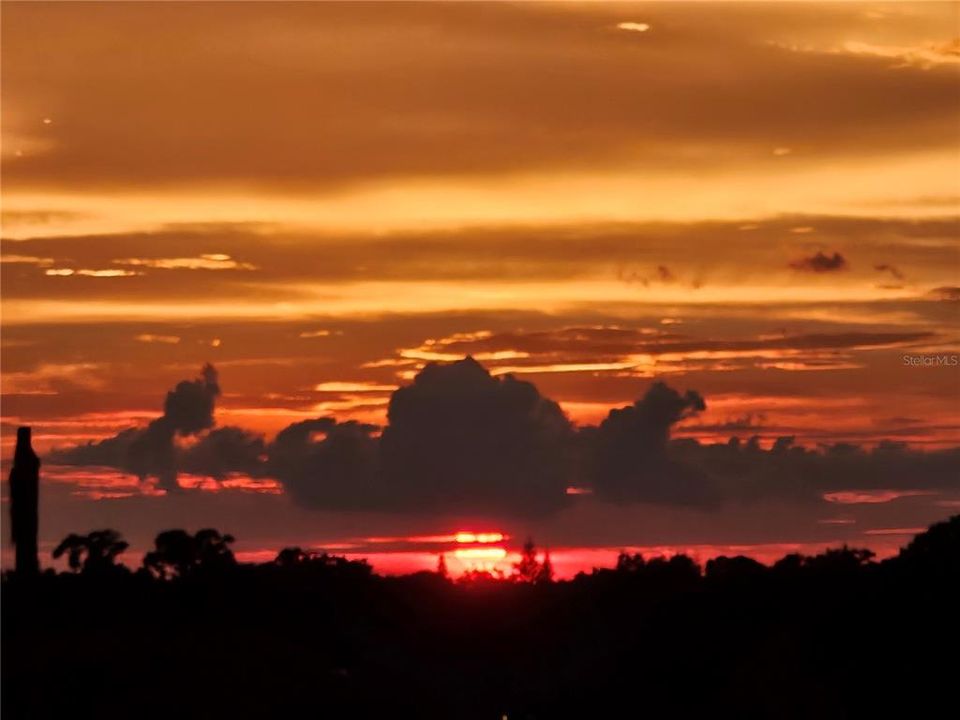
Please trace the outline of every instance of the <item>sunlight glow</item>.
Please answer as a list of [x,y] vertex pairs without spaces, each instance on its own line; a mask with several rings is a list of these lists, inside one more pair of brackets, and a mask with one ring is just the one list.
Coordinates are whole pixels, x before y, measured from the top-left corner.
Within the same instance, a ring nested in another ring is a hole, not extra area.
[[462,560],[470,560],[493,561],[501,560],[506,557],[507,553],[505,549],[500,547],[490,548],[481,548],[474,547],[470,548],[465,548],[454,550],[455,557]]
[[465,531],[457,533],[454,538],[457,543],[465,544],[476,543],[484,544],[502,542],[504,539],[504,535],[498,532],[480,533],[476,533]]

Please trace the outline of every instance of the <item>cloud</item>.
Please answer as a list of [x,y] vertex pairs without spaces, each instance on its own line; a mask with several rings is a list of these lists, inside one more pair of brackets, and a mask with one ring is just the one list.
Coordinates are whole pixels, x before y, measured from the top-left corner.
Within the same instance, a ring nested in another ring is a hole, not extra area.
[[693,503],[706,501],[703,491],[705,487],[696,474],[669,459],[666,452],[672,426],[707,409],[700,394],[692,390],[682,394],[661,382],[655,382],[642,398],[630,406],[612,410],[595,431],[585,431],[589,441],[587,450],[588,484],[593,487],[598,497],[618,501],[639,501]]
[[[374,425],[323,417],[295,423],[281,430],[269,445],[262,436],[234,427],[214,428],[214,402],[220,391],[216,371],[208,364],[198,380],[180,382],[167,396],[163,415],[144,428],[126,429],[112,438],[53,453],[53,463],[112,467],[136,474],[142,481],[155,476],[164,490],[176,489],[178,474],[187,473],[223,480],[233,473],[276,478],[296,502],[308,507],[426,513],[438,510],[509,515],[540,515],[556,510],[567,501],[565,491],[571,479],[567,452],[574,428],[556,403],[542,397],[533,385],[510,377],[494,378],[471,357],[446,365],[430,364],[417,375],[413,383],[393,392],[388,411],[389,422],[380,437]],[[199,436],[196,442],[181,449],[174,440],[176,435]]]
[[180,343],[181,339],[179,336],[173,335],[166,335],[147,333],[137,334],[135,338],[138,342],[151,343],[158,343],[175,345]]
[[397,389],[396,385],[381,384],[363,381],[329,381],[314,385],[314,392],[331,393],[376,393],[393,391]]
[[960,448],[925,451],[912,449],[901,443],[881,442],[871,449],[848,443],[835,443],[812,448],[795,445],[791,436],[778,437],[768,449],[762,449],[758,436],[743,442],[734,437],[726,444],[702,444],[692,440],[676,440],[670,449],[670,457],[696,470],[710,488],[727,502],[753,502],[766,499],[786,500],[805,503],[850,502],[852,498],[881,497],[889,498],[932,494],[932,490],[960,490]]
[[114,437],[69,449],[53,452],[51,460],[56,463],[68,465],[88,465],[118,468],[136,475],[143,481],[151,477],[156,478],[160,487],[166,490],[177,490],[177,476],[179,471],[178,452],[175,441],[177,436],[191,436],[213,427],[215,401],[220,392],[216,370],[209,364],[202,369],[200,378],[180,382],[166,395],[162,415],[145,427],[124,430]]
[[827,255],[820,251],[812,256],[801,258],[790,263],[790,267],[799,271],[818,273],[825,273],[846,270],[849,268],[847,261],[839,252],[835,252],[831,255]]
[[237,473],[253,477],[262,477],[263,465],[266,458],[266,443],[261,435],[236,427],[228,426],[212,430],[182,452],[178,462],[178,471],[198,475],[206,476],[222,481]]
[[933,289],[929,293],[934,297],[946,301],[960,301],[960,287],[954,286],[942,286]]
[[857,41],[849,41],[844,44],[842,50],[847,53],[855,55],[879,57],[896,61],[894,67],[908,67],[913,66],[925,69],[930,69],[942,65],[955,65],[960,63],[960,37],[949,42],[936,44],[930,43],[924,45],[912,46],[883,45]]
[[94,389],[99,388],[100,382],[93,374],[102,368],[102,364],[89,362],[71,363],[41,362],[30,369],[21,371],[6,370],[0,379],[3,395],[8,396],[12,394],[46,394],[55,395],[59,392],[78,387]]
[[426,510],[435,506],[471,511],[502,510],[534,514],[558,508],[565,499],[565,488],[571,483],[566,448],[574,430],[557,403],[541,396],[534,385],[508,376],[497,379],[470,357],[447,365],[429,364],[418,374],[411,385],[396,390],[390,401],[387,424],[381,440],[381,455],[385,479]]
[[394,511],[399,508],[390,507],[391,489],[383,483],[379,471],[378,442],[374,434],[378,428],[372,425],[350,421],[341,423],[332,418],[321,418],[293,424],[281,431],[269,448],[268,466],[270,474],[277,478],[295,502],[303,506],[321,509]]
[[897,280],[904,280],[905,278],[904,274],[896,267],[887,263],[874,264],[874,269],[879,272],[884,272],[888,273]]
[[0,256],[0,263],[7,264],[22,264],[37,265],[41,267],[49,267],[55,263],[54,258],[46,258],[16,254],[5,254]]
[[195,434],[214,425],[214,414],[215,400],[220,394],[218,375],[214,367],[208,364],[202,369],[200,378],[190,381],[181,381],[172,391],[168,392],[165,400],[163,417],[178,434],[185,435]]
[[133,277],[142,274],[134,271],[113,268],[101,269],[50,268],[44,271],[45,276],[59,277],[82,276],[100,278],[127,277]]
[[169,270],[256,270],[256,266],[250,263],[238,261],[223,253],[210,253],[194,257],[158,258],[136,258],[114,259],[114,264]]
[[497,375],[506,373],[595,372],[605,371],[646,375],[688,371],[714,363],[722,363],[725,369],[754,367],[776,362],[790,362],[794,369],[822,369],[848,363],[856,353],[936,340],[938,335],[924,331],[896,330],[885,332],[850,331],[797,334],[788,333],[724,339],[694,334],[684,334],[655,327],[631,327],[616,325],[576,326],[540,331],[514,331],[481,334],[457,333],[444,337],[426,339],[418,347],[398,349],[398,356],[408,360],[451,360],[466,355],[487,359],[492,373]]
[[[322,299],[348,292],[359,283],[392,283],[397,289],[382,299],[377,311],[397,312],[396,299],[408,293],[401,283],[419,282],[410,292],[423,292],[422,281],[502,284],[511,281],[551,283],[550,291],[564,298],[578,289],[578,281],[607,282],[597,291],[644,302],[669,294],[671,304],[691,293],[677,293],[681,286],[702,279],[704,287],[715,291],[704,302],[724,301],[724,296],[758,286],[797,285],[798,274],[787,265],[775,238],[793,227],[815,225],[823,246],[854,247],[897,268],[909,268],[912,281],[930,287],[952,283],[953,247],[943,239],[955,237],[960,228],[956,218],[946,217],[909,221],[872,219],[868,217],[787,216],[767,219],[749,234],[738,229],[743,222],[654,223],[597,223],[531,227],[508,225],[445,230],[333,235],[292,228],[207,227],[173,228],[151,233],[126,233],[38,238],[17,241],[17,256],[50,262],[49,268],[68,269],[79,267],[136,271],[139,275],[106,281],[77,275],[67,278],[43,276],[44,266],[24,261],[0,263],[5,301],[20,299],[69,300],[70,310],[98,299],[118,300],[129,309],[152,299],[164,305],[164,316],[173,297],[222,321],[221,307],[256,306],[258,313],[281,302],[311,300],[322,314]],[[169,269],[113,265],[116,259],[130,256],[152,261],[219,255],[216,250],[229,251],[234,261],[255,266],[257,270],[193,270],[183,266]],[[872,265],[863,265],[862,272],[836,273],[838,300],[850,286],[876,277]],[[319,324],[299,329],[322,342],[330,328]],[[487,309],[488,294],[478,294],[474,306]],[[629,284],[648,286],[651,293],[636,292]],[[473,295],[444,293],[446,301]],[[83,265],[77,265],[76,252],[82,247]]]
[[[771,500],[816,504],[863,496],[913,495],[960,490],[960,448],[919,452],[902,443],[882,442],[871,449],[843,442],[806,448],[785,434],[768,444],[757,436],[712,444],[672,437],[677,426],[707,410],[704,398],[696,391],[681,392],[655,381],[635,403],[610,410],[597,426],[574,427],[556,403],[540,393],[533,384],[509,376],[498,377],[469,357],[447,364],[431,363],[391,396],[386,427],[323,416],[289,424],[269,443],[262,435],[236,427],[214,427],[214,404],[221,391],[216,370],[208,364],[198,379],[182,381],[167,394],[162,415],[141,428],[129,428],[108,439],[54,452],[48,459],[55,465],[113,467],[167,491],[204,486],[196,477],[212,478],[218,487],[276,491],[278,484],[298,506],[320,510],[350,510],[422,515],[453,514],[462,517],[537,517],[550,515],[577,501],[707,507]],[[752,415],[717,426],[716,431],[751,429]],[[267,484],[245,482],[243,478],[270,480]]]
[[[621,32],[597,32],[621,21],[601,4],[559,9],[544,3],[425,5],[417,8],[309,3],[294,8],[255,3],[228,11],[222,7],[105,6],[92,13],[68,3],[51,6],[11,6],[4,27],[5,94],[18,111],[4,127],[25,151],[4,166],[5,182],[12,187],[154,187],[223,182],[249,183],[272,189],[385,179],[604,166],[639,161],[647,168],[703,167],[743,162],[745,144],[766,160],[772,147],[804,147],[839,155],[953,146],[958,99],[950,73],[907,67],[894,74],[885,48],[865,43],[836,54],[795,52],[762,40],[784,36],[797,43],[871,26],[852,12],[825,21],[817,8],[752,8],[708,15],[672,3],[650,8],[644,21],[622,21]],[[952,20],[946,7],[916,13],[926,29],[941,29]],[[111,37],[137,37],[138,43],[106,55],[98,50]],[[954,57],[946,46],[923,57],[939,60]],[[124,96],[124,116],[117,118],[114,98]],[[316,95],[325,99],[321,104],[301,102]]]

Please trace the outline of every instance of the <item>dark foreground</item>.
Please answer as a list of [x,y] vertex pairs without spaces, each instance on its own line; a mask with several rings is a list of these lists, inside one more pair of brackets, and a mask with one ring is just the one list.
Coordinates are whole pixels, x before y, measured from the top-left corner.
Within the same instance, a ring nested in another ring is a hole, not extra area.
[[13,577],[3,583],[2,713],[4,720],[19,718],[511,718],[866,718],[948,716],[957,711],[960,668],[960,520],[959,516],[917,537],[898,558],[875,564],[859,551],[839,550],[811,558],[789,556],[770,569],[743,558],[712,561],[703,572],[686,558],[648,562],[624,556],[617,570],[597,571],[568,582],[449,581],[434,573],[387,579],[373,575],[365,565],[327,557],[287,557],[275,564],[215,566],[171,580],[123,571],[46,574],[30,582]]

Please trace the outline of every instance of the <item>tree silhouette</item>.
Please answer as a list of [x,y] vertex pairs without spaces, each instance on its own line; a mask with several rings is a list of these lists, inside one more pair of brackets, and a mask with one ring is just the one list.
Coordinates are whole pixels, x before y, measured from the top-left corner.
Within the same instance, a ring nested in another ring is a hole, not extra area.
[[309,561],[312,557],[312,553],[304,550],[298,546],[282,548],[275,558],[274,563],[279,566],[287,568],[299,566]]
[[441,577],[447,579],[449,575],[444,553],[440,553],[438,558],[437,569],[437,574]]
[[107,529],[94,531],[85,535],[71,533],[53,550],[52,557],[57,560],[66,553],[68,565],[73,572],[91,573],[111,571],[117,569],[116,558],[130,546],[116,530]]
[[540,567],[536,582],[543,583],[553,582],[554,572],[550,555],[549,550],[545,550],[543,560]]
[[236,565],[236,560],[229,546],[235,540],[233,536],[210,528],[199,530],[194,536],[182,529],[163,531],[155,538],[155,549],[145,555],[143,562],[145,568],[160,578],[183,577],[202,571],[222,570]]
[[544,555],[544,559],[542,563],[537,559],[537,549],[533,539],[529,537],[523,547],[520,561],[514,564],[513,571],[513,579],[519,582],[533,583],[550,582],[553,578],[553,570],[548,551]]
[[841,548],[831,548],[818,555],[805,558],[804,567],[816,573],[839,575],[851,574],[871,561],[875,553],[867,549],[851,548],[845,545]]
[[[956,671],[949,650],[959,644],[955,618],[960,588],[960,520],[959,516],[920,535],[896,557],[873,563],[869,552],[844,547],[813,556],[791,555],[771,567],[745,557],[716,557],[702,569],[688,556],[652,557],[622,553],[616,567],[550,583],[551,555],[528,540],[515,568],[469,571],[450,583],[431,571],[392,577],[375,576],[367,563],[299,547],[283,548],[271,562],[246,564],[241,570],[198,574],[203,570],[234,565],[230,537],[213,530],[161,532],[143,572],[87,575],[87,568],[105,567],[119,556],[124,541],[113,531],[68,535],[55,551],[74,570],[48,573],[26,584],[15,573],[2,576],[4,654],[2,706],[3,717],[124,719],[143,716],[241,717],[268,712],[287,718],[322,697],[330,717],[386,717],[475,720],[500,716],[553,718],[618,717],[641,697],[646,716],[679,718],[724,717],[751,718],[780,717],[786,701],[795,720],[876,716],[932,717],[951,702]],[[704,692],[690,693],[691,681],[701,682]]]
[[728,580],[751,579],[763,575],[766,571],[766,567],[754,559],[743,556],[728,557],[724,556],[719,556],[708,561],[705,568],[705,578],[716,580]]
[[528,538],[523,547],[520,561],[514,564],[514,578],[521,582],[535,582],[539,571],[539,564],[536,557],[536,547],[532,538]]
[[635,573],[641,571],[645,566],[645,561],[642,555],[638,553],[632,555],[624,551],[619,553],[615,568],[617,572],[626,573]]
[[462,586],[470,586],[470,585],[494,587],[506,579],[504,571],[499,568],[491,569],[470,569],[463,572],[457,579],[457,583]]
[[960,577],[960,554],[957,550],[960,546],[960,514],[945,521],[934,524],[924,533],[915,536],[909,544],[901,550],[898,561],[939,575]]

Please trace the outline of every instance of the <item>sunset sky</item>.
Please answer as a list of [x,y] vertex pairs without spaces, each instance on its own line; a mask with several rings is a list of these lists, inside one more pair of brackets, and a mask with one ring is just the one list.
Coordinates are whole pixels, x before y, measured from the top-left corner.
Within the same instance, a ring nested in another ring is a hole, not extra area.
[[[2,3],[2,446],[5,478],[17,425],[30,424],[44,465],[40,539],[47,550],[67,533],[113,526],[131,540],[133,562],[163,528],[212,526],[236,534],[241,558],[266,560],[287,544],[369,556],[381,570],[432,569],[444,550],[463,567],[508,561],[527,535],[550,548],[561,575],[611,562],[616,551],[750,554],[764,560],[845,542],[890,554],[917,530],[960,509],[960,5],[944,3],[160,3]],[[475,553],[454,554],[459,531],[501,533],[498,541],[458,543]],[[640,449],[642,468],[623,480],[624,442]],[[174,480],[164,479],[157,447],[169,435]],[[483,367],[463,363],[420,374],[428,362],[452,363],[469,355]],[[499,458],[504,435],[518,440]]]

